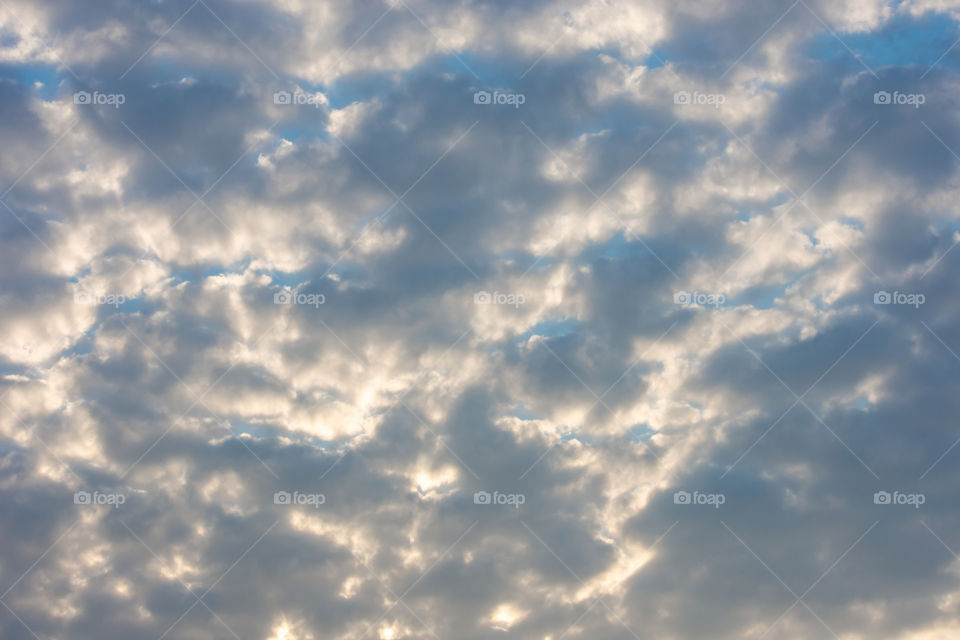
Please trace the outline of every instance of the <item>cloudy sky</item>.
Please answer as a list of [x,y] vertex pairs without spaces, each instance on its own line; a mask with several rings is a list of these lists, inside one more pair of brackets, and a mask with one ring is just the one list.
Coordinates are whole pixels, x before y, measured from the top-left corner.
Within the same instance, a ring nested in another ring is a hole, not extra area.
[[0,1],[0,638],[11,639],[463,640],[947,639],[960,637],[960,297],[956,296],[960,263],[960,0],[637,0],[104,0],[100,2]]

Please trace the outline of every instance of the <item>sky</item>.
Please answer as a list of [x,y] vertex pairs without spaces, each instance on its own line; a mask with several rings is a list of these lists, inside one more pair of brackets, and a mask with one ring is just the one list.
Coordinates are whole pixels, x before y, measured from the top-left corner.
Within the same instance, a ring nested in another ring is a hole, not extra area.
[[104,0],[97,3],[0,0],[0,638],[7,639],[467,640],[946,639],[960,638],[960,296],[960,171],[960,0],[642,0]]

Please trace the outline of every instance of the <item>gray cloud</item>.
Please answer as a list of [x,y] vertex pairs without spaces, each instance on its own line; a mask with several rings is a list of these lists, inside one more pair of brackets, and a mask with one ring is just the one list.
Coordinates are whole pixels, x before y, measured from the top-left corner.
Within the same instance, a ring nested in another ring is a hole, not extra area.
[[[956,634],[956,387],[960,348],[954,278],[960,257],[954,209],[958,135],[952,54],[935,63],[917,41],[957,29],[953,7],[868,2],[679,6],[674,3],[241,3],[108,3],[92,7],[12,2],[0,12],[0,202],[0,485],[0,636],[14,638],[553,638],[946,638]],[[925,98],[921,105],[876,102],[881,92]]]

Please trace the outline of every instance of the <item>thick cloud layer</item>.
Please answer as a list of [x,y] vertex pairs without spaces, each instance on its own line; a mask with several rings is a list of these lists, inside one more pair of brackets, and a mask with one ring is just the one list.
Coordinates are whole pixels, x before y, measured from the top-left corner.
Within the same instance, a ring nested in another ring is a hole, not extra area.
[[960,450],[958,252],[960,2],[938,1],[604,2],[206,0],[78,3],[0,1],[0,542],[0,638],[290,640],[819,638],[933,640],[960,636]]

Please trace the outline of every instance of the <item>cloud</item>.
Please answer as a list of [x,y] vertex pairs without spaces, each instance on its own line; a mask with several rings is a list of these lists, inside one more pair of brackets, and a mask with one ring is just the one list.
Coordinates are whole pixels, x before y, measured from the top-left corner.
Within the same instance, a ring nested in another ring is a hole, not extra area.
[[957,222],[956,8],[949,3],[775,3],[749,8],[729,3],[410,2],[200,2],[86,6],[10,2],[0,10],[0,266],[0,539],[0,636],[11,637],[466,638],[937,638],[957,634],[956,395],[960,333],[956,325]]

